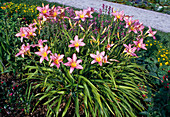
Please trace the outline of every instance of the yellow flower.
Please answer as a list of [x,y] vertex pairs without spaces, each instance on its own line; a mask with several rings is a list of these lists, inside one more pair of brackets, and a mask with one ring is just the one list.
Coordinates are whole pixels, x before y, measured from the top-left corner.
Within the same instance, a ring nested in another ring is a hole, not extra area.
[[7,8],[5,7],[1,7],[1,9],[5,10]]
[[158,58],[158,62],[160,62],[160,58]]
[[160,63],[160,66],[162,66],[162,63]]
[[148,44],[145,45],[148,46]]
[[165,61],[165,65],[168,65],[170,63],[166,62]]
[[150,46],[152,46],[152,43],[150,43]]
[[165,60],[165,58],[162,59]]
[[159,55],[162,57],[164,57],[164,55]]
[[146,41],[149,42],[149,41],[150,40]]

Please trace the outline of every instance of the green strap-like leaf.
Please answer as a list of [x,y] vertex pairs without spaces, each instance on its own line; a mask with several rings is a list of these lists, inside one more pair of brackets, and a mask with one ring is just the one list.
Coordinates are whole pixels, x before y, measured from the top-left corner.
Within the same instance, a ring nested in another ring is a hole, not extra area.
[[78,96],[78,92],[76,96],[75,107],[75,112],[77,116],[78,117],[80,117],[79,112],[79,103]]
[[64,117],[70,105],[71,99],[72,96],[70,96],[68,101],[63,112],[62,117]]

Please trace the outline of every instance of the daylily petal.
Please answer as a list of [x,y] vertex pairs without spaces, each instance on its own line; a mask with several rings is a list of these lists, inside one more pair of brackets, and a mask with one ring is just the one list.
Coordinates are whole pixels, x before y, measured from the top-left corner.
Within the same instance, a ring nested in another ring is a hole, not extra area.
[[76,66],[76,69],[82,69],[84,68],[80,65]]
[[73,58],[73,62],[75,62],[77,59],[75,52],[72,57]]
[[76,47],[76,51],[79,52],[79,47]]
[[96,58],[96,55],[95,54],[91,54],[89,55],[93,58]]
[[42,63],[44,59],[44,57],[41,57],[40,59],[40,63]]
[[82,60],[80,59],[78,60],[77,61],[78,64],[82,62]]
[[98,61],[94,60],[90,63],[93,64],[97,62]]
[[75,47],[75,45],[73,44],[71,44],[67,47]]
[[75,67],[71,67],[70,70],[70,74],[73,72],[74,68]]

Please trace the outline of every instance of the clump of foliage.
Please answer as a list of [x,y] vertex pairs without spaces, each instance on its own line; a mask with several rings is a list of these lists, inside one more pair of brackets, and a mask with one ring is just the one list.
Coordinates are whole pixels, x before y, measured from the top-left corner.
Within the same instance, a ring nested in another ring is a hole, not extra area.
[[[97,116],[109,116],[113,115],[118,116],[135,116],[140,111],[144,110],[144,107],[141,102],[142,96],[147,91],[140,90],[137,85],[140,83],[146,84],[147,82],[145,69],[133,62],[136,58],[140,57],[137,52],[143,49],[147,50],[142,40],[150,36],[154,38],[156,31],[152,31],[151,27],[143,34],[144,25],[137,20],[132,20],[132,17],[124,15],[123,11],[120,12],[116,11],[110,12],[112,15],[110,21],[104,21],[104,14],[99,14],[97,18],[93,18],[92,13],[95,11],[91,8],[78,11],[69,8],[57,7],[53,6],[50,10],[49,5],[41,7],[36,7],[40,12],[38,20],[26,27],[21,27],[20,32],[15,35],[21,37],[21,43],[23,43],[19,52],[15,56],[19,59],[16,61],[24,63],[25,72],[22,74],[25,78],[22,80],[30,80],[34,79],[35,87],[36,88],[42,89],[43,92],[35,95],[40,99],[37,103],[44,102],[48,109],[47,115],[60,115],[58,116],[73,115],[79,116],[81,115],[90,116],[88,115]],[[22,59],[18,56],[22,55]]]

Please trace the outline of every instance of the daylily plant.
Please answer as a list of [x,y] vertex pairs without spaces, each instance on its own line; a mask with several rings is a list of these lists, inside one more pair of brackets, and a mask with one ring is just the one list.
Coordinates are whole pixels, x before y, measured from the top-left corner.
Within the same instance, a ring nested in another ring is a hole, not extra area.
[[[35,64],[38,66],[43,67],[42,71],[46,71],[40,78],[42,77],[41,83],[48,91],[43,92],[43,95],[49,93],[48,98],[53,98],[53,92],[55,89],[55,99],[48,103],[49,107],[51,103],[55,102],[58,103],[58,107],[65,102],[70,100],[70,102],[65,104],[68,108],[73,101],[76,101],[76,113],[79,117],[79,105],[85,103],[81,101],[85,101],[84,96],[86,96],[86,103],[90,100],[95,103],[90,103],[90,107],[98,108],[100,105],[100,110],[104,108],[99,115],[113,113],[117,116],[115,110],[111,109],[114,104],[116,108],[118,103],[111,104],[108,100],[117,101],[122,105],[118,108],[128,107],[122,104],[129,102],[132,98],[127,99],[126,97],[120,96],[120,100],[115,98],[119,98],[120,90],[125,90],[122,82],[126,82],[128,78],[134,80],[133,83],[126,84],[126,90],[131,91],[132,84],[135,86],[137,81],[141,80],[136,73],[141,72],[136,69],[137,65],[132,68],[126,66],[134,66],[125,59],[129,60],[138,57],[136,52],[142,49],[147,50],[144,40],[147,36],[151,36],[154,38],[156,31],[152,31],[150,26],[149,29],[144,35],[144,25],[138,21],[140,20],[132,20],[132,16],[126,16],[123,11],[112,11],[111,20],[107,21],[98,15],[98,18],[91,16],[95,9],[89,8],[78,11],[70,10],[69,6],[65,8],[59,6],[57,7],[53,6],[50,10],[49,5],[36,8],[40,12],[38,18],[39,23],[35,23],[31,24],[27,27],[21,27],[20,32],[15,35],[20,36],[23,43],[23,38],[28,38],[24,42],[30,42],[31,44],[27,43],[26,47],[24,43],[19,51],[15,56],[21,55],[24,59],[25,54],[29,53],[31,46],[31,53],[33,56],[29,56],[29,60],[32,59],[37,62],[38,61],[44,64]],[[129,74],[127,69],[135,69],[135,74],[133,75]],[[91,108],[87,105],[87,115],[91,114]],[[139,105],[135,103],[129,113],[132,111],[133,107],[138,107]],[[47,74],[46,81],[42,81],[45,75]],[[123,98],[125,97],[128,102],[122,102]],[[47,32],[47,35],[43,35],[42,31]],[[120,113],[127,112],[125,108]],[[134,95],[135,99],[136,88],[132,86],[135,90]],[[50,26],[56,27],[53,31]],[[54,109],[51,105],[51,110],[47,111],[49,112]],[[127,64],[124,65],[124,59]],[[111,92],[116,89],[115,93]],[[45,30],[50,28],[50,31]],[[102,104],[103,101],[107,104]],[[70,38],[74,35],[73,39]],[[122,87],[119,87],[121,83]],[[106,110],[108,106],[109,110]],[[96,112],[100,112],[97,109]],[[63,113],[62,116],[66,116]],[[132,117],[133,115],[127,115]],[[43,43],[48,41],[48,43]],[[50,84],[51,86],[47,88]],[[117,97],[117,92],[119,93]],[[69,47],[76,47],[72,48]]]

